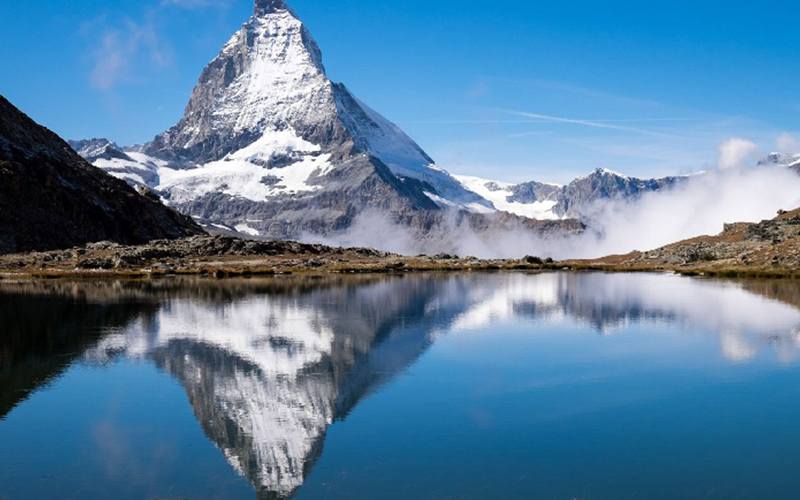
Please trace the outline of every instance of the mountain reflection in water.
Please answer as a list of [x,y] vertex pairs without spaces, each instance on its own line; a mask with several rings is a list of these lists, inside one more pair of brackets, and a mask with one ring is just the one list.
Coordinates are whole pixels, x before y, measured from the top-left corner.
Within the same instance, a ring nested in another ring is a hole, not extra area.
[[521,318],[589,324],[600,334],[611,334],[632,325],[661,322],[699,330],[719,338],[720,354],[731,361],[746,362],[765,349],[773,350],[779,363],[795,362],[800,348],[800,288],[795,282],[737,282],[687,279],[670,275],[514,274],[338,278],[279,278],[267,280],[205,281],[161,281],[141,283],[6,283],[0,286],[0,420],[33,393],[75,363],[103,366],[121,358],[145,359],[181,382],[206,436],[223,452],[228,462],[254,485],[260,498],[289,498],[300,488],[321,455],[327,430],[335,421],[345,418],[358,403],[415,362],[438,338]]

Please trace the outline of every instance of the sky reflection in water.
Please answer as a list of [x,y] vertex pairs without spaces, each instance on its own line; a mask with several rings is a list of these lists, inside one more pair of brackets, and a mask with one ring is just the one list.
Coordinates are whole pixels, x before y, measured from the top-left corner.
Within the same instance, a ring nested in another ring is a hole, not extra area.
[[556,274],[501,274],[493,275],[424,276],[119,284],[2,284],[0,292],[0,464],[0,498],[253,498],[325,499],[428,498],[610,499],[625,498],[792,498],[800,483],[791,466],[800,456],[798,368],[800,286],[793,282],[726,282],[655,275]]

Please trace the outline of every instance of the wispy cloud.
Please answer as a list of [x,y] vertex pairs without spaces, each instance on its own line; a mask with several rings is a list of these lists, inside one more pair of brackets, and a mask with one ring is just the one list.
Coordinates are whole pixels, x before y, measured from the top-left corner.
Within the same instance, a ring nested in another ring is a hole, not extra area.
[[119,84],[130,80],[135,77],[135,60],[144,59],[157,68],[164,68],[170,66],[172,62],[171,50],[167,44],[163,43],[156,28],[152,14],[148,14],[144,21],[138,22],[126,17],[116,24],[109,21],[107,16],[85,26],[83,34],[94,33],[102,26],[98,44],[90,51],[92,66],[90,74],[90,81],[93,86],[104,91],[111,90]]
[[490,95],[491,92],[489,84],[484,80],[478,82],[469,89],[465,94],[465,98],[469,101],[475,101]]
[[86,55],[91,64],[89,79],[92,86],[103,91],[111,91],[120,84],[140,80],[142,74],[153,71],[161,71],[171,67],[173,63],[173,50],[169,43],[164,39],[162,25],[169,8],[194,9],[209,7],[224,7],[229,5],[231,0],[162,0],[145,8],[139,20],[128,16],[118,17],[105,13],[83,25],[79,31],[87,41]]
[[623,122],[598,121],[579,119],[566,118],[546,115],[542,114],[517,111],[507,111],[508,114],[516,115],[543,121],[548,122],[583,126],[588,127],[613,130],[660,137],[667,137],[670,135],[659,132],[642,128],[619,125],[618,124]]
[[532,132],[526,132],[510,134],[506,137],[513,139],[516,138],[520,138],[538,136],[551,135],[551,132],[545,131],[534,131]]
[[740,168],[752,160],[755,155],[759,152],[759,146],[755,143],[749,140],[740,138],[731,138],[724,141],[718,145],[719,158],[718,161],[718,168],[723,169],[729,169]]
[[530,79],[516,80],[493,77],[495,78],[484,77],[488,81],[503,82],[541,91],[545,91],[552,94],[559,94],[575,96],[579,96],[589,101],[611,103],[618,106],[648,108],[660,108],[665,106],[664,104],[655,100],[647,99],[635,96],[623,95],[603,89],[588,87],[568,82],[540,79]]

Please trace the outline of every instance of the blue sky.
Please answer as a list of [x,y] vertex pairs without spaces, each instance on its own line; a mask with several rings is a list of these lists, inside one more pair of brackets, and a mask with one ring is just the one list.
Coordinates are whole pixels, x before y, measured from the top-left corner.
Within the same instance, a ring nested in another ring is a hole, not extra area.
[[[320,43],[330,78],[345,83],[358,97],[400,125],[445,168],[453,172],[511,181],[536,180],[563,182],[601,166],[643,177],[710,169],[718,163],[718,145],[733,136],[755,142],[760,152],[798,148],[793,137],[800,136],[800,66],[796,62],[800,41],[790,20],[800,18],[800,5],[783,2],[650,1],[637,4],[629,1],[403,0],[348,0],[334,1],[295,0],[290,2]],[[105,136],[124,144],[146,141],[178,121],[199,73],[252,12],[252,0],[77,0],[70,2],[1,2],[0,54],[4,63],[0,92],[41,123],[67,138]]]

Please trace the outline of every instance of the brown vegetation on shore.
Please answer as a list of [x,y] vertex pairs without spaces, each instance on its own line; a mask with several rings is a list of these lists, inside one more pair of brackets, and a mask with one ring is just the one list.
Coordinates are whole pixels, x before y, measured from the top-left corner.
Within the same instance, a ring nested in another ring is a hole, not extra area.
[[178,240],[160,240],[137,246],[123,246],[108,242],[96,243],[68,250],[0,256],[0,278],[38,278],[47,279],[70,278],[141,278],[171,276],[205,276],[215,278],[286,274],[344,274],[492,270],[538,270],[555,265],[532,256],[521,260],[482,260],[471,257],[462,258],[452,255],[421,256],[409,257],[363,248],[338,248],[281,241],[251,241],[228,237],[197,236]]
[[788,212],[781,211],[776,218],[756,223],[738,223],[726,224],[722,233],[715,236],[702,236],[671,244],[651,251],[604,257],[599,259],[566,261],[560,264],[575,269],[614,271],[671,271],[689,275],[701,275],[725,277],[784,278],[800,278],[800,209]]
[[202,276],[215,278],[289,274],[368,274],[448,271],[557,270],[624,272],[675,272],[688,275],[753,278],[800,278],[800,209],[781,213],[775,219],[754,223],[728,223],[720,235],[696,237],[646,252],[635,252],[589,260],[570,260],[558,262],[536,258],[487,260],[443,254],[432,256],[405,256],[363,248],[339,248],[282,241],[251,241],[228,237],[197,236],[176,240],[160,240],[137,246],[125,246],[107,242],[96,243],[68,250],[0,256],[0,278],[80,279],[87,278],[146,278],[170,276]]

